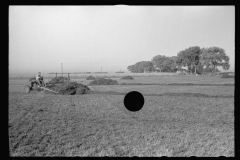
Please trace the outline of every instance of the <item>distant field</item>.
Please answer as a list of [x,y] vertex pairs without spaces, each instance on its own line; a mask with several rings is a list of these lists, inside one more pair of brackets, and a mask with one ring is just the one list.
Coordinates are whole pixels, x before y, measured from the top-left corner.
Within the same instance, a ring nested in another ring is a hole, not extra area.
[[205,84],[219,84],[230,83],[234,84],[234,78],[225,78],[227,79],[222,78],[219,76],[182,76],[176,75],[174,76],[161,76],[143,77],[134,77],[134,80],[117,80],[121,83],[161,83],[188,83]]
[[[158,84],[175,83],[186,83],[205,84],[234,84],[235,79],[233,78],[225,78],[225,79],[218,76],[155,76],[149,77],[143,76],[145,77],[134,77],[133,76],[134,80],[122,80],[119,78],[111,78],[118,81],[118,83],[154,83]],[[21,92],[25,91],[23,89],[25,85],[29,85],[30,83],[29,84],[28,78],[24,79],[9,79],[9,91],[12,92]],[[81,83],[86,85],[92,80],[86,80],[86,78],[80,78],[76,79],[71,79],[71,81]],[[45,82],[47,82],[51,79],[44,79]]]
[[[219,156],[234,156],[234,86],[184,86],[152,85],[122,85],[100,86],[91,86],[95,91],[114,91],[124,93],[135,90],[140,92],[144,95],[145,103],[143,108],[139,112],[131,113],[123,105],[124,95],[98,94],[76,95],[58,95],[46,94],[39,92],[31,92],[27,95],[23,91],[24,84],[28,84],[28,80],[9,80],[9,130],[10,152],[10,156],[113,156],[149,156],[154,157],[167,156],[171,157],[192,156],[214,157]],[[172,76],[160,76],[158,77],[133,77],[136,79],[127,81],[116,79],[120,83],[187,83],[210,84],[234,84],[234,79],[223,79],[218,77]],[[87,84],[91,82],[84,79],[75,79],[75,81]],[[208,95],[211,97],[202,96],[200,95]],[[152,96],[149,94],[157,94]],[[218,98],[212,96],[218,96]]]
[[[85,78],[91,75],[95,77],[105,77],[118,78],[120,77],[129,75],[137,77],[146,76],[167,76],[178,75],[175,73],[110,73],[104,74],[106,73],[101,74],[99,73],[95,74],[91,73],[92,74],[70,74],[70,76],[72,79]],[[23,79],[33,77],[37,76],[35,75],[9,75],[9,79]],[[55,77],[55,74],[43,74],[42,73],[43,77],[47,77],[51,78]],[[64,74],[65,77],[69,76],[66,74]],[[59,76],[63,76],[60,74],[56,75]]]

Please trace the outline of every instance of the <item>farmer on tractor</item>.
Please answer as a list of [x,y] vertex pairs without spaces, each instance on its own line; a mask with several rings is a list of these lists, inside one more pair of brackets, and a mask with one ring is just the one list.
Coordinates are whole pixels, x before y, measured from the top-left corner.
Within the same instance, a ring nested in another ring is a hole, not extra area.
[[[32,90],[37,90],[37,91],[41,90],[43,93],[43,91],[45,92],[46,90],[49,91],[56,93],[60,93],[53,90],[47,88],[47,84],[49,83],[46,84],[44,83],[43,78],[41,75],[41,72],[38,72],[38,76],[37,74],[35,78],[35,76],[30,78],[29,81],[30,83],[31,81],[31,85],[30,86],[28,85],[25,86],[24,89],[26,93],[28,93]],[[48,87],[50,87],[49,85]]]
[[36,77],[36,81],[40,87],[41,86],[43,85],[41,84],[45,83],[43,81],[43,77],[41,76],[41,72],[38,72],[38,75]]

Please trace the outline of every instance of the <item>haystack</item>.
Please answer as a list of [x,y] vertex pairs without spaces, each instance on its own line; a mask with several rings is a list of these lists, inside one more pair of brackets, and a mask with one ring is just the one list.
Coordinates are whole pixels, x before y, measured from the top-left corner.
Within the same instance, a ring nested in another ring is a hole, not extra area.
[[56,77],[52,78],[49,82],[50,83],[62,83],[68,81],[68,78],[64,77]]
[[121,77],[121,79],[126,80],[131,80],[135,79],[131,76],[123,76],[125,77]]
[[86,94],[89,93],[90,89],[86,86],[82,84],[75,82],[66,82],[60,85],[58,85],[53,88],[51,88],[55,91],[61,93],[59,94],[68,95],[82,94]]
[[224,74],[220,77],[223,78],[235,78],[235,76],[233,75],[228,74]]
[[89,76],[85,79],[88,80],[94,80],[96,79],[92,76]]
[[95,79],[96,80],[90,82],[89,85],[118,85],[118,82],[115,80],[102,78],[99,78]]

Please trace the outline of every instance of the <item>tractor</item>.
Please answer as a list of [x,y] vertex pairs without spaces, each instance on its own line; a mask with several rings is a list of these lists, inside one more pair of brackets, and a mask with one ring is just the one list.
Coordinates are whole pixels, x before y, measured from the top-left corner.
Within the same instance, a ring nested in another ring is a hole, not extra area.
[[[56,93],[59,93],[49,89],[50,88],[51,88],[57,85],[61,85],[63,83],[70,81],[70,77],[68,72],[68,76],[67,78],[65,77],[57,77],[57,73],[56,72],[56,77],[55,77],[46,83],[43,81],[43,77],[39,78],[40,84],[36,81],[35,77],[29,79],[30,85],[26,85],[24,89],[26,93],[30,93],[28,92],[36,90],[37,91],[45,92],[46,90],[49,91]],[[53,73],[48,73],[51,74]]]
[[29,92],[34,90],[39,91],[44,91],[44,89],[46,86],[46,85],[43,80],[43,78],[41,78],[39,79],[40,83],[40,84],[37,82],[35,78],[30,78],[29,81],[31,84],[30,85],[26,85],[24,89],[26,93],[30,93]]

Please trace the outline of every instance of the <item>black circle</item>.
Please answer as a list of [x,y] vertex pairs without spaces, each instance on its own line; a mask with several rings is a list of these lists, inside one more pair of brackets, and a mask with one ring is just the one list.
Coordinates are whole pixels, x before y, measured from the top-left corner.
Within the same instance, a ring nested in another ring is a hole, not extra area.
[[124,99],[124,104],[127,109],[132,112],[134,112],[138,111],[143,107],[144,103],[144,99],[143,95],[139,92],[135,91],[130,91],[132,92],[127,93]]

